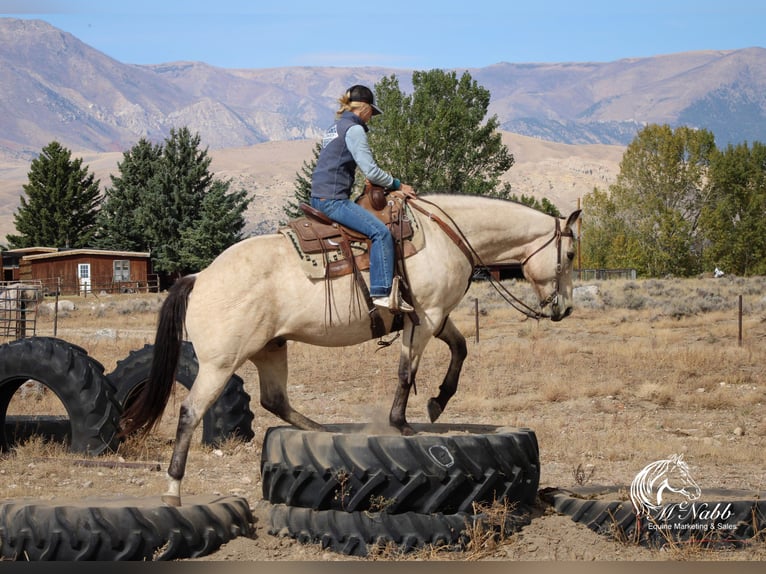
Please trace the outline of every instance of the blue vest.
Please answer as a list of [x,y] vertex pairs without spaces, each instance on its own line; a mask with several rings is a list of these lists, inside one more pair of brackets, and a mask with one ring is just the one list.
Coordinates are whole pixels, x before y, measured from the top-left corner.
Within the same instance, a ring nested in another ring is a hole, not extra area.
[[346,145],[345,138],[347,130],[354,125],[361,125],[367,132],[368,128],[360,118],[351,112],[344,111],[334,125],[327,130],[323,137],[323,146],[318,157],[312,177],[311,197],[328,199],[349,199],[354,182],[357,164]]

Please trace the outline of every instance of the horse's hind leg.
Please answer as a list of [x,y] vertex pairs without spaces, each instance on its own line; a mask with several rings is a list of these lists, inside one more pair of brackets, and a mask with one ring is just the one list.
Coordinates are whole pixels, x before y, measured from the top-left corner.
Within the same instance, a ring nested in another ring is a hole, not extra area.
[[201,362],[198,374],[187,397],[182,403],[180,408],[179,419],[172,457],[167,471],[168,485],[168,490],[162,497],[162,501],[171,506],[181,506],[180,496],[181,484],[184,475],[191,441],[194,431],[208,409],[219,396],[232,373]]
[[260,390],[260,402],[265,409],[279,417],[286,422],[304,430],[323,430],[323,426],[294,410],[289,402],[286,389],[288,373],[287,356],[287,342],[281,339],[272,341],[251,359],[258,369]]
[[467,355],[467,348],[465,338],[448,317],[443,328],[437,337],[448,345],[451,352],[451,357],[449,367],[444,379],[439,388],[439,395],[428,400],[427,407],[429,417],[432,422],[436,421],[442,413],[450,399],[456,392],[463,363]]

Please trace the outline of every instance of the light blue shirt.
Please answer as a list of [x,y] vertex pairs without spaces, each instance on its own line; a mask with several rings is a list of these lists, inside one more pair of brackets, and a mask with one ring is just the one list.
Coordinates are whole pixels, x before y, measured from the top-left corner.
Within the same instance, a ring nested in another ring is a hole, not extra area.
[[354,125],[347,130],[345,138],[346,145],[358,167],[372,184],[386,188],[391,187],[394,181],[393,176],[382,169],[376,164],[369,146],[367,135],[364,129],[361,125]]

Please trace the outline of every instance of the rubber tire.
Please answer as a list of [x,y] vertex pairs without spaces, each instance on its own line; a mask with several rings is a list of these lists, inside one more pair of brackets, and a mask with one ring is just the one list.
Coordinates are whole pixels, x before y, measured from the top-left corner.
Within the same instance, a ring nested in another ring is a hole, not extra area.
[[[229,380],[221,395],[203,417],[203,426],[202,443],[216,447],[228,438],[234,437],[247,441],[254,439],[252,427],[254,415],[250,409],[250,396],[244,389],[243,379],[235,374]],[[124,409],[132,398],[149,379],[154,349],[153,345],[147,344],[142,349],[130,352],[126,358],[118,362],[114,371],[108,375],[116,389],[116,397]],[[183,341],[175,379],[187,389],[191,389],[198,372],[198,362],[191,343]]]
[[12,444],[17,443],[35,435],[43,437],[45,440],[55,442],[65,442],[68,440],[70,425],[69,420],[67,416],[54,415],[34,415],[30,416],[20,415],[6,415],[5,420],[5,431],[8,442]]
[[[564,489],[548,488],[540,492],[541,499],[552,506],[558,513],[569,516],[574,521],[584,525],[595,532],[622,540],[636,541],[642,545],[658,549],[674,541],[685,542],[695,538],[702,547],[722,548],[743,546],[747,541],[755,539],[762,541],[766,538],[766,493],[716,489],[705,489],[705,500],[695,501],[698,507],[704,503],[706,509],[727,508],[731,514],[723,522],[736,525],[736,528],[709,531],[695,529],[690,526],[705,524],[711,520],[694,519],[691,513],[674,521],[679,527],[659,529],[647,519],[637,522],[634,508],[630,501],[618,500],[620,493],[629,490],[624,487],[584,487],[582,493]],[[588,498],[596,492],[614,492],[614,500],[603,500]]]
[[[305,544],[321,544],[322,548],[345,554],[364,557],[369,554],[371,547],[385,547],[393,543],[399,552],[409,552],[430,544],[437,547],[447,546],[460,551],[469,540],[468,528],[484,522],[484,528],[490,528],[487,517],[482,514],[459,513],[453,514],[423,514],[411,512],[399,514],[337,511],[333,510],[319,511],[280,504],[271,506],[269,517],[270,523],[268,531],[270,535],[291,537]],[[509,516],[503,528],[505,536],[515,532],[531,522],[529,514]],[[493,526],[497,536],[500,527]]]
[[0,504],[0,560],[59,561],[86,561],[168,560],[199,557],[212,553],[225,543],[238,536],[252,534],[255,520],[246,499],[238,497],[224,497],[210,501],[199,497],[186,497],[184,506],[178,508],[163,505],[159,499],[93,499],[80,502],[65,501],[60,504],[50,501],[13,500]]
[[380,510],[379,501],[383,501],[388,514],[411,512],[423,514],[473,512],[473,503],[491,503],[495,500],[503,500],[523,506],[534,505],[540,478],[539,451],[536,436],[532,430],[523,428],[503,428],[485,425],[459,425],[437,424],[413,425],[418,434],[412,436],[368,434],[364,425],[342,424],[328,426],[326,431],[305,431],[285,426],[268,428],[264,438],[261,463],[263,498],[271,503],[322,510],[337,510],[349,512]]
[[9,404],[14,394],[25,381],[32,379],[42,383],[58,397],[67,412],[69,423],[68,442],[70,451],[95,455],[116,449],[119,443],[118,434],[120,426],[121,409],[110,382],[103,373],[104,369],[102,364],[88,356],[84,349],[59,339],[47,337],[32,337],[17,340],[0,346],[0,451],[8,450],[13,443],[6,432],[6,415]]

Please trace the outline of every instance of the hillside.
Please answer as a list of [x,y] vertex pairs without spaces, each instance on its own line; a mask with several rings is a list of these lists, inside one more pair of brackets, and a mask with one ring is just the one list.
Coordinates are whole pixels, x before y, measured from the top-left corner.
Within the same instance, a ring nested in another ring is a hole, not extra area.
[[[503,133],[503,141],[515,158],[515,164],[503,178],[511,183],[515,193],[549,198],[562,212],[569,212],[576,208],[577,200],[596,186],[605,189],[616,177],[624,147],[609,145],[570,145],[546,141],[510,133]],[[247,233],[271,231],[284,216],[282,212],[285,201],[293,196],[295,177],[304,161],[311,161],[314,140],[267,142],[245,147],[211,150],[211,169],[219,179],[232,179],[234,189],[245,188],[254,199],[247,215]],[[14,232],[13,213],[18,207],[23,185],[28,182],[29,160],[0,160],[0,243],[5,243],[5,235]],[[73,151],[73,157],[82,157],[83,161],[101,182],[101,189],[110,184],[109,175],[114,173],[124,154],[118,152],[98,153]]]

